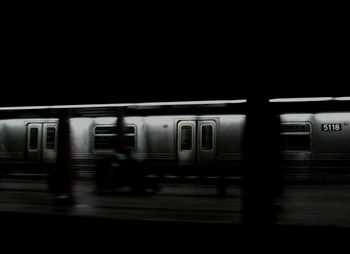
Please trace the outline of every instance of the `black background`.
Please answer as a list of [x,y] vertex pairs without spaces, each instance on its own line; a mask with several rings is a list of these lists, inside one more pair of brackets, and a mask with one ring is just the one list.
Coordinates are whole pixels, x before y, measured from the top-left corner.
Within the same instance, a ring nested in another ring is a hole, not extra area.
[[29,19],[17,16],[11,16],[5,20],[3,34],[0,106],[23,105],[41,105],[128,102],[157,101],[233,99],[251,96],[276,97],[330,96],[346,96],[349,82],[348,67],[348,40],[339,20],[302,19],[298,16],[280,14],[271,17],[265,13],[259,15],[249,14],[233,15],[237,12],[224,14],[198,11],[181,14],[176,12],[154,13],[140,13],[129,12],[125,15],[119,15],[121,10],[114,14],[74,12],[66,15],[47,13],[43,16],[30,15]]
[[[101,11],[93,6],[89,11],[82,6],[69,6],[59,11],[57,6],[33,11],[22,6],[17,6],[2,16],[0,86],[0,106],[41,105],[159,101],[234,99],[255,97],[349,96],[349,44],[345,16],[336,15],[303,6],[296,12],[284,7],[276,11],[267,7],[251,6],[245,9],[223,6],[218,10],[203,4],[199,6],[170,7],[166,6],[161,10],[149,6],[115,7],[106,7]],[[220,241],[229,235],[220,230],[204,230],[202,235],[214,236]],[[141,240],[148,232],[144,229],[136,238]],[[143,227],[138,225],[132,233]],[[194,226],[196,232],[202,231]],[[122,229],[118,235],[125,234]],[[165,231],[171,232],[174,227]]]

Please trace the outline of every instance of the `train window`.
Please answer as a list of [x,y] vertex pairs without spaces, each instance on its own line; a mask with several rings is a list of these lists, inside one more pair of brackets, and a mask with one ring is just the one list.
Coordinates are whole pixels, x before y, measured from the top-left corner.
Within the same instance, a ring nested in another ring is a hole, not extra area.
[[55,149],[56,143],[56,128],[54,127],[47,127],[46,134],[46,149]]
[[130,151],[135,150],[136,146],[136,127],[132,125],[126,125],[124,129],[124,137],[123,141],[126,148],[126,149]]
[[[104,125],[100,126],[95,126],[94,131],[94,151],[97,151],[112,152],[116,150],[116,139],[117,135],[116,133],[117,129],[115,125],[113,125],[107,126]],[[124,137],[123,141],[126,148],[127,149],[131,151],[136,149],[136,127],[132,125],[126,125],[124,129]]]
[[115,125],[111,125],[107,126],[105,125],[101,125],[99,126],[95,126],[94,131],[94,151],[96,151],[113,152],[116,148],[116,127]]
[[135,136],[125,136],[123,140],[125,149],[129,150],[131,151],[135,149]]
[[308,123],[283,123],[281,126],[281,150],[284,151],[306,151],[311,149],[311,125]]
[[94,149],[97,150],[114,150],[116,149],[115,140],[116,137],[115,136],[109,137],[111,136],[95,136],[94,143]]
[[298,133],[305,132],[309,133],[311,131],[310,127],[311,128],[310,124],[287,124],[283,123],[285,124],[281,124],[281,132],[284,133]]
[[181,150],[191,150],[192,148],[192,126],[188,125],[184,125],[182,126],[181,127]]
[[202,125],[201,128],[201,149],[204,150],[212,150],[213,148],[213,126],[211,125]]
[[34,150],[38,149],[38,141],[39,129],[37,128],[32,128],[34,127],[30,128],[30,132],[29,147],[30,150]]
[[291,150],[309,150],[310,148],[310,136],[306,135],[284,135],[282,139],[282,150],[290,151]]
[[125,126],[124,129],[124,133],[125,135],[130,134],[135,134],[135,126],[128,125],[130,126]]
[[116,126],[96,126],[95,129],[95,135],[115,135],[116,131]]

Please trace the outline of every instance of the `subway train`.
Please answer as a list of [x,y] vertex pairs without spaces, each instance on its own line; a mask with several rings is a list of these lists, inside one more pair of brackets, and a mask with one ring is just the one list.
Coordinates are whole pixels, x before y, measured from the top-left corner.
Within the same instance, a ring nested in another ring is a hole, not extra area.
[[[223,169],[227,175],[239,175],[243,156],[242,146],[246,119],[245,114],[194,114],[130,116],[125,116],[124,121],[124,144],[134,157],[141,161],[146,162],[159,172],[172,175],[196,175],[204,172],[213,175],[220,175]],[[347,177],[350,172],[350,112],[334,112],[330,113],[289,113],[280,115],[281,125],[280,131],[281,139],[281,150],[284,172],[296,179],[302,179],[310,177]],[[45,167],[39,166],[57,162],[57,156],[58,130],[59,122],[58,118],[23,118],[19,119],[0,119],[0,169],[6,169],[8,173],[15,172],[32,173],[28,168],[39,168],[45,172]],[[115,145],[117,117],[111,116],[74,116],[69,118],[71,156],[73,169],[79,177],[93,176],[97,169],[98,162],[103,159],[116,153]]]

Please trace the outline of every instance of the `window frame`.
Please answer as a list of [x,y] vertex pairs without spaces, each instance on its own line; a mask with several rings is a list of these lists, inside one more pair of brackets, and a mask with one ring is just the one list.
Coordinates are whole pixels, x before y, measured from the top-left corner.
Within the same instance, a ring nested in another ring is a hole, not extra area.
[[[95,138],[96,136],[111,137],[115,137],[119,134],[115,133],[101,134],[96,134],[96,128],[101,127],[111,127],[116,128],[116,125],[110,124],[95,124],[92,128],[92,149],[93,153],[111,153],[116,152],[116,149],[96,149],[95,146]],[[133,152],[136,151],[137,147],[137,126],[134,124],[125,124],[124,127],[133,127],[134,129],[134,133],[130,133],[124,134],[124,138],[126,136],[134,136],[134,148],[131,150],[129,151]]]
[[[40,150],[40,146],[39,143],[41,142],[40,137],[40,127],[36,125],[34,125],[29,127],[28,145],[27,149],[29,150],[27,151],[34,151],[36,152]],[[33,136],[32,131],[35,130],[37,131],[35,142],[36,142],[36,147],[34,148],[32,148],[32,138]]]
[[[214,139],[215,133],[215,125],[211,123],[204,123],[200,125],[200,143],[199,141],[200,145],[200,150],[203,151],[212,151],[216,148],[214,148],[215,137]],[[211,138],[211,149],[204,149],[203,146],[203,127],[205,126],[211,126],[212,130],[211,128],[212,133]]]
[[294,132],[282,131],[281,129],[280,134],[281,138],[284,136],[309,136],[309,148],[307,149],[299,149],[287,150],[289,149],[282,150],[281,148],[281,152],[285,153],[302,152],[311,152],[313,148],[313,126],[311,122],[305,121],[301,122],[297,122],[293,121],[294,122],[281,122],[281,126],[284,125],[308,125],[309,127],[309,131],[307,132]]
[[[179,151],[192,151],[195,144],[194,143],[194,126],[191,124],[188,123],[184,123],[180,125],[180,138],[179,147]],[[183,138],[182,129],[184,127],[190,127],[191,131],[191,145],[190,149],[182,149],[182,142],[183,144],[182,136]]]
[[[45,150],[57,150],[57,134],[58,136],[57,130],[57,126],[47,126],[45,132],[46,132],[45,135]],[[54,146],[53,148],[49,148],[47,147],[48,143],[47,141],[48,137],[48,130],[49,128],[53,128],[55,130],[54,141]]]

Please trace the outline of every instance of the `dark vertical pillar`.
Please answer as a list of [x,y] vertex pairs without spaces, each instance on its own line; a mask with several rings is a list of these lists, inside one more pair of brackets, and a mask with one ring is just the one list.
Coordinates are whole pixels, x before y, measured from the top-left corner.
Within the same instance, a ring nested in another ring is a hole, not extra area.
[[119,153],[124,153],[124,118],[125,110],[121,108],[117,110],[117,118],[116,131],[117,135],[116,139],[117,151]]
[[[7,172],[6,172],[2,163],[0,163],[0,186],[2,182],[2,179],[6,176]],[[3,111],[0,111],[0,120],[1,120],[5,119],[5,115]],[[3,135],[1,132],[0,135]]]
[[56,166],[53,173],[54,194],[57,202],[57,204],[62,204],[69,205],[73,204],[73,174],[71,162],[71,147],[69,119],[70,119],[69,112],[68,110],[61,110],[58,112],[59,124],[58,133],[57,156],[57,161]]
[[281,194],[282,188],[282,173],[280,167],[280,127],[279,116],[277,112],[268,101],[268,98],[260,97],[249,97],[247,105],[248,105],[246,117],[245,141],[244,148],[245,155],[243,173],[243,215],[243,223],[252,226],[270,226],[274,224],[276,220],[276,211],[275,202],[277,197]]

